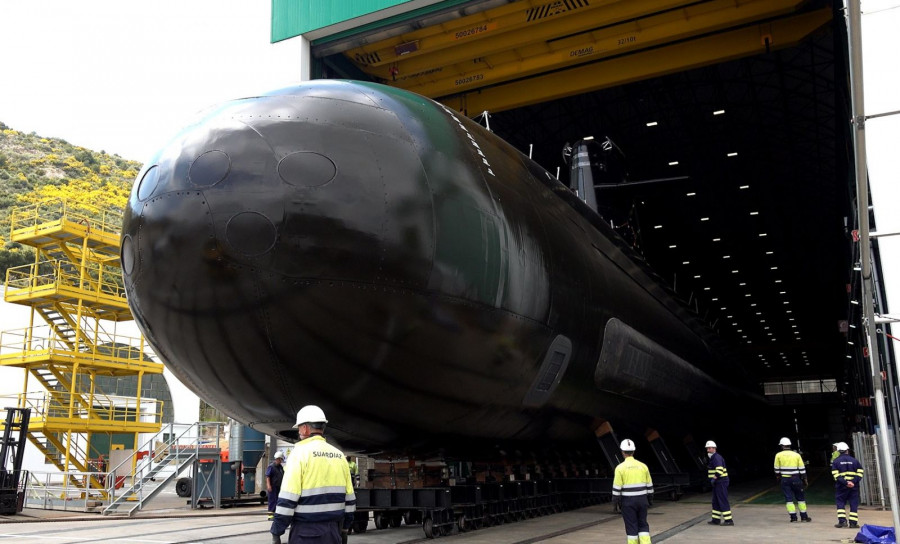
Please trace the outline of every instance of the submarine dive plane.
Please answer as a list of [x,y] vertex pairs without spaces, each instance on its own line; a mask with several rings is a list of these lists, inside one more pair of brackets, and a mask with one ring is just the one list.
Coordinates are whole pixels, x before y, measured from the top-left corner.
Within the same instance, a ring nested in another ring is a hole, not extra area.
[[498,137],[461,114],[422,96],[376,83],[323,79],[218,106],[205,112],[146,163],[133,186],[124,221],[120,252],[128,300],[139,326],[166,365],[198,395],[233,418],[264,432],[292,438],[295,412],[305,404],[319,404],[329,417],[329,433],[344,447],[361,451],[406,451],[495,440],[573,442],[591,439],[598,420],[680,434],[716,426],[710,405],[726,408],[754,397],[739,366],[715,349],[715,335],[679,301],[599,215],[552,175]]

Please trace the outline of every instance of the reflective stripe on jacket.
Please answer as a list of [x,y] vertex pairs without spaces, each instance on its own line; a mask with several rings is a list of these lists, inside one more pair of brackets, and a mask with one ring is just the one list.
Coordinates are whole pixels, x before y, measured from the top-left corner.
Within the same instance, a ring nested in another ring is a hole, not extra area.
[[792,450],[784,450],[775,455],[774,468],[775,473],[783,478],[806,478],[806,473],[805,464],[801,456],[796,452]]
[[858,460],[848,454],[841,454],[832,464],[832,474],[836,482],[844,485],[848,482],[852,482],[857,485],[863,477],[864,469]]
[[708,475],[709,479],[719,479],[728,478],[727,468],[723,457],[716,452],[709,458],[708,465]]
[[326,442],[322,435],[314,435],[298,443],[285,464],[285,471],[276,506],[273,534],[282,534],[290,523],[341,521],[348,527],[355,511],[356,500],[347,462],[342,452]]
[[626,457],[624,461],[615,468],[614,482],[612,488],[612,495],[625,497],[634,496],[641,496],[653,493],[653,486],[648,467],[643,463],[631,457]]

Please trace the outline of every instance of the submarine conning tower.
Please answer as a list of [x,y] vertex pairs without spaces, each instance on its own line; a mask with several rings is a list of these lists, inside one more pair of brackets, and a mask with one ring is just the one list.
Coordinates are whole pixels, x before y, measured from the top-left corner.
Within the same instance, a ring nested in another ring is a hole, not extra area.
[[563,154],[565,160],[569,167],[569,187],[583,201],[596,212],[599,212],[598,206],[597,189],[604,186],[614,186],[625,182],[625,172],[623,166],[624,158],[621,151],[608,136],[598,140],[590,135],[564,147]]

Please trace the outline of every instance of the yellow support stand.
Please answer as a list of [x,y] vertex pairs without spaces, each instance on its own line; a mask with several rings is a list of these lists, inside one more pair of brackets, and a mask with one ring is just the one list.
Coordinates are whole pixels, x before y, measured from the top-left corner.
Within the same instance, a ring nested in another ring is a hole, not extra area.
[[[113,435],[133,434],[136,448],[139,433],[155,433],[161,429],[162,401],[140,397],[143,376],[163,373],[163,365],[148,358],[149,347],[143,337],[133,338],[116,334],[116,323],[133,320],[125,296],[119,260],[120,214],[69,207],[65,201],[55,200],[12,210],[10,241],[35,247],[36,258],[33,264],[7,270],[4,298],[8,302],[30,306],[32,311],[28,328],[0,332],[0,366],[23,368],[26,372],[18,404],[32,409],[28,438],[59,471],[96,472],[96,459],[109,458],[109,451],[95,451],[92,438],[106,433],[110,445]],[[137,397],[106,395],[97,384],[97,377],[134,377],[137,381]],[[97,477],[87,477],[87,485],[100,491],[106,487]],[[41,391],[29,391],[29,378],[41,385]]]

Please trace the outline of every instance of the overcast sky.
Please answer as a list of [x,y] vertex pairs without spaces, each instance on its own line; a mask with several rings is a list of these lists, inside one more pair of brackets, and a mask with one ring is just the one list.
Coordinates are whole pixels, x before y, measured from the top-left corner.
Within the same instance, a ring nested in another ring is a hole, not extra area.
[[270,44],[270,0],[155,0],[143,2],[124,0],[1,0],[0,5],[0,120],[17,130],[62,138],[76,145],[117,154],[144,163],[197,112],[216,103],[298,83],[300,51],[296,40]]
[[[298,83],[300,48],[296,39],[270,45],[270,0],[157,0],[146,2],[114,0],[0,0],[0,120],[17,130],[62,138],[74,144],[144,162],[199,111],[216,103]],[[866,0],[863,4],[866,104],[867,115],[900,111],[900,0]],[[866,126],[875,209],[879,232],[900,232],[900,114],[871,119]],[[881,241],[893,314],[900,313],[900,235]]]

